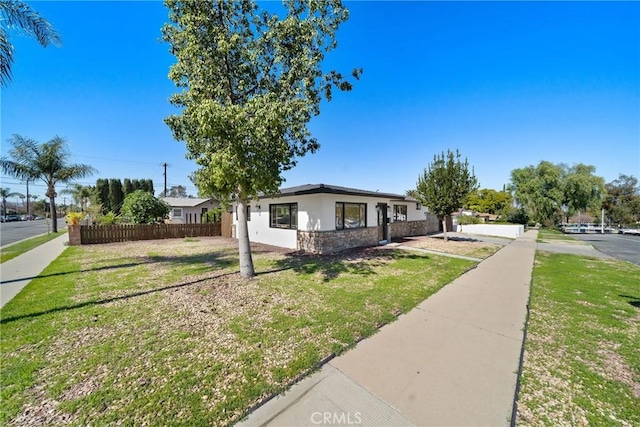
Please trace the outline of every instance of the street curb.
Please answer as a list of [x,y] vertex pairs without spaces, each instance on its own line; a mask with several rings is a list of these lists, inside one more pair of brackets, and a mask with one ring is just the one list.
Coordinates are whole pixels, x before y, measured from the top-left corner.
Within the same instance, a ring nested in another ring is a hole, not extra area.
[[[0,250],[2,250],[12,246],[32,239],[38,237],[47,235],[53,232],[49,230],[49,232],[36,235],[27,238],[1,246],[0,245]],[[67,229],[67,225],[62,226],[64,227],[59,227],[58,231],[61,231]]]

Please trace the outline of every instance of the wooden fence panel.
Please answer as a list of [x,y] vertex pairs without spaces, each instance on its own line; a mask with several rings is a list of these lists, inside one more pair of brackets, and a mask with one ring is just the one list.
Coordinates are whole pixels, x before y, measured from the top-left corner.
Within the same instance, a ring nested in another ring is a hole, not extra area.
[[222,213],[221,224],[221,236],[224,237],[231,238],[232,236],[233,214],[229,212],[224,212]]
[[204,223],[202,224],[130,224],[112,225],[80,226],[80,240],[81,244],[96,244],[128,241],[160,239],[194,237],[207,236],[221,236],[221,223]]

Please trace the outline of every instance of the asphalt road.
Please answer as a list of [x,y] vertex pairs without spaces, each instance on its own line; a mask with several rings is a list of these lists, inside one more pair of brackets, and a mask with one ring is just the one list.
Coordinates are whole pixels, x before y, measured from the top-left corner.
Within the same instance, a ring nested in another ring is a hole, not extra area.
[[[0,223],[0,246],[2,246],[35,236],[47,233],[47,232],[51,231],[51,220],[36,220],[32,221],[23,221]],[[66,227],[66,222],[64,218],[58,220],[58,231]]]
[[620,260],[625,260],[640,266],[640,236],[616,234],[571,234],[571,236],[590,244],[600,251]]

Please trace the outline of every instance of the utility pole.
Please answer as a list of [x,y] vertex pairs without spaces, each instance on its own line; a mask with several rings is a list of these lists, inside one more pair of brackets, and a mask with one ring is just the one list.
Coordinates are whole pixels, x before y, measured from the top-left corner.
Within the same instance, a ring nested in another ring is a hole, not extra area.
[[164,168],[164,193],[164,197],[167,197],[167,168],[168,164],[166,162],[162,165]]

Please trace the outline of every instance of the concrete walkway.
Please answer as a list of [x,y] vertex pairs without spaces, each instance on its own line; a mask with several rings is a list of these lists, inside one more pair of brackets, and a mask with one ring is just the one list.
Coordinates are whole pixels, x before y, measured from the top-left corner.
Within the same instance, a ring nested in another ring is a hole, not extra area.
[[326,364],[320,371],[298,383],[284,395],[274,398],[255,411],[239,426],[306,426],[329,425],[396,426],[497,426],[509,424],[515,392],[532,271],[536,248],[537,231],[532,230],[504,247],[393,323],[384,327],[375,335],[361,342],[352,350]]
[[56,238],[10,260],[0,264],[0,307],[2,307],[23,289],[31,280],[37,276],[54,260],[63,252],[69,239],[68,234],[64,234]]

